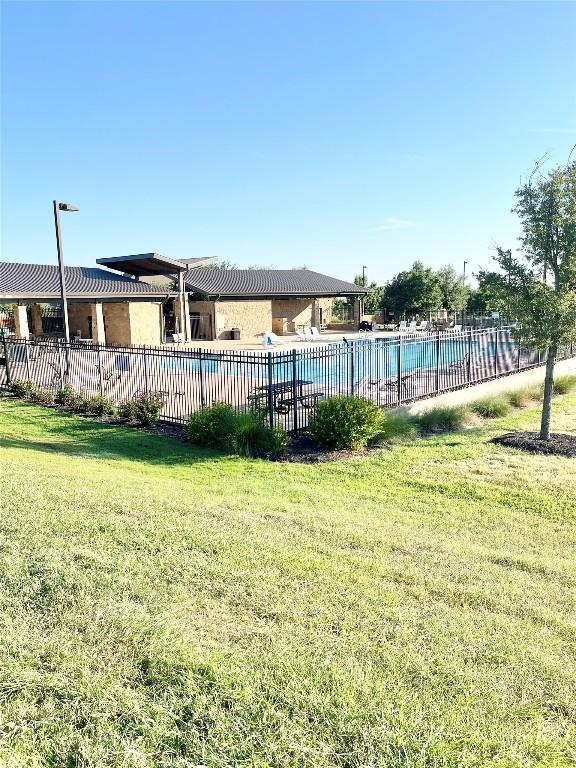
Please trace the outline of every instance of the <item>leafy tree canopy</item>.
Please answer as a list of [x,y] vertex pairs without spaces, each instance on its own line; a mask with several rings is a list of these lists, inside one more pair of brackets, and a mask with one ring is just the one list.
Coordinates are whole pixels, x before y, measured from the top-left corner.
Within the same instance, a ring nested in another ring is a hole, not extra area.
[[426,268],[420,261],[416,261],[410,270],[398,273],[385,287],[383,293],[383,305],[394,312],[396,316],[422,315],[439,309],[442,305],[442,293],[438,276],[431,268]]
[[511,313],[518,319],[520,326],[519,335],[523,341],[541,350],[548,350],[540,438],[549,440],[551,403],[555,358],[560,348],[576,340],[576,162],[554,169],[544,176],[537,167],[527,182],[516,191],[516,205],[513,210],[519,216],[522,228],[521,249],[514,255],[511,250],[498,249],[496,259],[503,273]]
[[442,297],[442,304],[443,308],[450,310],[462,311],[466,307],[470,291],[464,282],[463,276],[458,274],[452,266],[447,265],[436,272]]

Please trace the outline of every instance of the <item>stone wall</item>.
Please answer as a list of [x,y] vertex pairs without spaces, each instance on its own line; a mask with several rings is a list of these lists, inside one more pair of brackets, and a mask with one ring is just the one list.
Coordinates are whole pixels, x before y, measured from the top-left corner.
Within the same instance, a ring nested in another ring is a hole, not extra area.
[[162,306],[161,302],[129,302],[127,305],[129,309],[130,341],[131,345],[160,345],[162,341],[161,336],[161,318]]
[[215,301],[215,339],[229,339],[231,328],[240,328],[241,338],[255,338],[262,335],[264,331],[272,329],[272,302],[268,300],[240,300],[236,301]]
[[91,304],[87,303],[72,303],[68,302],[68,314],[70,334],[71,340],[75,337],[79,331],[82,338],[91,338],[89,319],[91,316]]
[[[300,326],[310,326],[312,318],[312,299],[274,299],[272,302],[272,314],[274,318],[283,318],[285,322],[284,330],[289,333],[293,333]],[[276,322],[275,324],[276,332],[280,333],[282,330]]]
[[[302,326],[320,325],[330,322],[332,315],[333,298],[321,298],[315,300],[317,303],[317,309],[322,311],[321,320],[319,311],[317,311],[315,317],[313,310],[314,300],[310,299],[274,299],[272,302],[272,314],[275,319],[280,318],[285,319],[285,332],[292,333]],[[275,323],[276,328],[280,329],[280,323]]]
[[210,340],[214,339],[215,317],[215,301],[189,301],[189,313],[192,315],[200,315],[204,319],[200,322],[191,322],[191,330],[194,338],[198,338]]
[[103,303],[103,310],[106,332],[106,343],[112,345],[131,345],[131,340],[130,325],[129,304],[126,302],[117,302],[113,303]]

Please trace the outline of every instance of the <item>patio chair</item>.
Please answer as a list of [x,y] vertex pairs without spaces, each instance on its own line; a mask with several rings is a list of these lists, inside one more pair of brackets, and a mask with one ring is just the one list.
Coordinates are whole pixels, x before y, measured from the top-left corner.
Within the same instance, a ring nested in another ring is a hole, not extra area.
[[399,381],[402,391],[407,394],[408,390],[407,385],[410,380],[420,372],[416,369],[401,375],[400,380],[396,377],[390,377],[385,379],[368,381],[369,387],[377,387],[381,390],[397,390]]
[[415,332],[417,329],[417,321],[411,321],[407,329],[405,330],[409,333]]
[[275,345],[279,343],[279,338],[276,334],[268,330],[263,333],[263,346],[266,347],[271,345]]
[[398,331],[401,332],[405,332],[408,328],[408,322],[403,320],[404,321],[400,321],[398,328]]
[[415,330],[420,331],[424,331],[428,329],[429,324],[427,320],[423,320],[417,325]]
[[310,340],[310,337],[304,332],[308,329],[304,329],[304,331],[302,331],[296,330],[296,334],[299,341],[301,341],[305,342]]

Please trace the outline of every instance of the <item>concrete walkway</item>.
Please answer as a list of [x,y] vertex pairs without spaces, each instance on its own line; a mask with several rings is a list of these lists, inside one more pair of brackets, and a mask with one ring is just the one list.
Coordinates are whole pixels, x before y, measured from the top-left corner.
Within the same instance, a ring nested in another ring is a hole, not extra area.
[[[505,376],[468,387],[464,389],[452,391],[436,396],[405,405],[398,409],[413,415],[418,414],[439,406],[450,406],[466,404],[484,397],[512,391],[544,381],[545,373],[545,365],[522,372]],[[576,374],[576,356],[567,360],[559,361],[555,367],[555,376],[566,374]]]

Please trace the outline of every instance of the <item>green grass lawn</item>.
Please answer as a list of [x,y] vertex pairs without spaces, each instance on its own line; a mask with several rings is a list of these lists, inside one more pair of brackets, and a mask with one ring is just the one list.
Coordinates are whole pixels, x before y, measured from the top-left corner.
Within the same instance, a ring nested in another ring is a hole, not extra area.
[[[526,455],[490,444],[489,438],[505,429],[537,427],[538,409],[523,410],[481,429],[409,443],[366,459],[325,465],[292,465],[220,456],[143,433],[4,399],[0,401],[0,623],[0,766],[55,767],[190,768],[194,766],[272,768],[312,767],[525,768],[576,765],[576,460]],[[555,399],[553,429],[576,432],[576,395]]]

